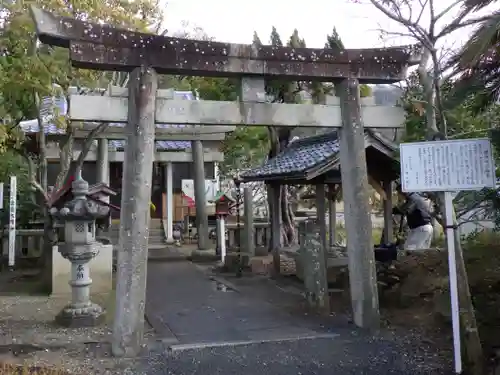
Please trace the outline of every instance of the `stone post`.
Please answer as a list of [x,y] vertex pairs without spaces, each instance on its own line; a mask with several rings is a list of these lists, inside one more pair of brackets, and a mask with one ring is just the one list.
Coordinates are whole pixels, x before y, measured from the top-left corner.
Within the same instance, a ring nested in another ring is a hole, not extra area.
[[198,250],[209,250],[208,225],[208,220],[206,196],[204,160],[203,153],[203,146],[201,141],[197,140],[191,142],[192,146],[192,151],[194,175],[194,192],[195,196],[196,218],[198,238]]
[[71,287],[72,297],[71,303],[64,307],[56,317],[56,322],[62,326],[74,328],[94,326],[103,322],[105,313],[101,306],[91,302],[90,297],[90,287],[92,283],[88,263],[99,254],[100,244],[95,241],[95,218],[106,216],[110,209],[106,206],[100,206],[95,202],[87,200],[88,188],[88,183],[81,178],[72,182],[72,191],[74,199],[66,203],[60,211],[54,207],[50,211],[56,220],[64,224],[65,243],[59,244],[58,249],[62,256],[71,262],[71,279],[69,283]]
[[318,259],[314,261],[314,265],[307,271],[310,272],[317,273],[316,278],[316,282],[320,284],[316,293],[317,303],[318,307],[326,313],[330,313],[330,303],[328,291],[327,273],[328,255],[326,229],[326,201],[325,184],[321,183],[316,185],[316,199],[317,221],[317,230],[319,233],[320,246],[314,249],[315,252],[319,252],[318,257],[323,259]]
[[252,191],[250,187],[245,187],[244,190],[244,243],[243,247],[245,251],[249,258],[255,256],[254,226],[253,211],[253,198]]
[[166,207],[166,241],[168,245],[174,243],[173,230],[173,210],[174,206],[173,197],[173,167],[172,162],[167,162],[165,165],[165,174],[166,200],[167,200]]
[[324,313],[330,313],[329,303],[327,277],[324,253],[324,245],[319,228],[315,224],[312,220],[307,220],[300,223],[301,229],[301,244],[299,254],[303,268],[304,285],[306,290],[306,295],[308,303],[313,307]]
[[347,246],[351,297],[354,321],[357,326],[365,328],[375,328],[379,326],[379,309],[376,271],[372,235],[372,227],[368,193],[369,189],[365,150],[365,140],[364,129],[361,117],[359,82],[355,79],[345,79],[337,86],[340,97],[343,127],[339,129],[341,175],[342,179],[345,219],[347,238]]
[[150,212],[151,190],[154,154],[155,148],[155,108],[157,85],[157,76],[154,70],[142,67],[134,70],[131,75],[129,89],[127,130],[129,135],[125,152],[121,208],[116,297],[116,307],[112,339],[112,355],[132,357],[138,354],[142,346],[144,329],[144,315],[146,292],[146,281]]

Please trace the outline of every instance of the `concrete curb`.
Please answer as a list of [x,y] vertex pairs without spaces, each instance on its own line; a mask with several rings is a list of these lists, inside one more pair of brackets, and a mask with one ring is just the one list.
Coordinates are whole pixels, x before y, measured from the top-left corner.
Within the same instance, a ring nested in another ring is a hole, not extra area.
[[189,256],[177,256],[168,255],[164,256],[148,256],[148,261],[155,262],[181,262],[188,261]]
[[214,348],[232,347],[253,345],[257,344],[274,343],[290,342],[303,340],[326,339],[333,339],[339,337],[339,334],[307,334],[305,335],[298,335],[295,337],[286,337],[271,339],[252,340],[236,341],[207,342],[203,343],[181,344],[175,344],[168,346],[167,350],[171,353],[193,350],[200,350]]

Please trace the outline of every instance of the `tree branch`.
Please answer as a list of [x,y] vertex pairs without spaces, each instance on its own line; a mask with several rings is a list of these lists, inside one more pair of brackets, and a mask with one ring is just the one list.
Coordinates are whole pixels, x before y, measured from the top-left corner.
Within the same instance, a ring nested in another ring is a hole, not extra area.
[[470,12],[470,11],[465,11],[460,15],[452,22],[443,28],[439,34],[435,37],[438,39],[443,37],[457,30],[465,27],[474,25],[490,20],[493,16],[485,16],[471,19],[461,22]]
[[403,16],[398,6],[395,2],[391,1],[389,2],[393,4],[395,10],[397,10],[396,13],[392,12],[387,9],[376,0],[370,0],[371,3],[380,11],[389,18],[394,21],[406,27],[411,34],[420,42],[427,47],[428,46],[432,46],[432,44],[428,37],[428,35],[424,29],[417,23]]
[[447,7],[442,11],[436,15],[434,19],[435,19],[436,23],[438,21],[449,12],[456,6],[461,4],[462,2],[463,4],[463,0],[455,0],[454,2]]

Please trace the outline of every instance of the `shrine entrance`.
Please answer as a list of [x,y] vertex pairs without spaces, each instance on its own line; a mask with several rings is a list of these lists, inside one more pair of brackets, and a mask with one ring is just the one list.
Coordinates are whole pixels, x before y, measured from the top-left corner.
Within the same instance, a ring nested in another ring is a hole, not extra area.
[[[145,186],[154,186],[154,139],[191,139],[193,144],[196,210],[198,219],[198,252],[208,250],[208,218],[206,213],[202,142],[219,137],[230,127],[245,126],[330,128],[337,131],[341,184],[350,188],[343,190],[346,212],[347,247],[353,319],[357,327],[374,328],[379,326],[379,309],[368,190],[365,129],[402,127],[404,115],[400,108],[363,104],[360,95],[360,83],[395,83],[405,78],[408,67],[416,63],[413,48],[399,47],[378,49],[340,50],[245,45],[207,41],[198,41],[139,33],[54,15],[33,7],[38,36],[43,43],[69,48],[72,66],[85,69],[131,72],[129,88],[106,97],[71,95],[70,118],[75,121],[87,121],[89,117],[102,122],[122,121],[128,125],[114,130],[115,136],[127,139],[122,184],[120,237],[127,239],[121,242],[117,281],[117,296],[113,330],[113,353],[117,356],[137,354],[143,341],[143,322],[146,294],[146,278],[148,274],[148,297],[150,302],[159,295],[166,312],[158,319],[168,324],[168,318],[187,312],[180,307],[176,310],[167,310],[189,291],[172,279],[166,294],[164,273],[151,266],[147,273],[148,242],[149,205],[155,192]],[[239,101],[178,101],[166,90],[158,90],[158,74],[236,78],[240,83]],[[338,97],[335,102],[323,105],[270,103],[266,101],[266,80],[334,82]],[[275,270],[279,270],[280,260],[281,186],[270,184],[268,190],[270,198],[271,244]],[[259,315],[259,309],[253,310],[250,301],[234,298],[224,309],[224,315],[210,310],[203,317],[193,305],[189,310],[192,319],[181,324],[189,325],[196,321],[206,326],[216,323],[218,316],[228,317],[228,325],[238,325],[230,320],[226,309],[246,310],[247,316]],[[326,236],[324,221],[316,232],[315,251],[320,259],[326,259]],[[322,287],[315,297],[323,309],[329,313],[328,287]],[[325,264],[318,263],[322,286],[327,285]],[[173,129],[155,127],[156,122],[183,125]],[[317,181],[320,191],[324,192],[325,181]],[[202,297],[208,294],[207,289],[199,284]],[[192,275],[194,286],[200,279]],[[313,170],[318,177],[322,170]],[[326,220],[323,214],[317,221]],[[192,264],[184,271],[191,272]]]
[[[163,211],[164,207],[163,202],[163,196],[165,189],[165,181],[164,170],[158,162],[155,162],[152,175],[151,202],[155,206],[150,208],[150,217],[153,218],[159,219],[163,218]],[[113,190],[117,191],[117,195],[111,197],[110,202],[111,203],[119,208],[122,198],[123,162],[110,162],[110,186]],[[118,212],[112,211],[112,219],[119,219],[120,213]]]

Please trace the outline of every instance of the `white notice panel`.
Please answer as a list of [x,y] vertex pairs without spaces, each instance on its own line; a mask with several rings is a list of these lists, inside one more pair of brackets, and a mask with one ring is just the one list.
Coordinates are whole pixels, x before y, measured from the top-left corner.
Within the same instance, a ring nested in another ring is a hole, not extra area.
[[496,184],[495,170],[490,139],[467,139],[460,140],[408,143],[400,144],[401,179],[402,191],[409,192],[442,191],[477,190],[486,187],[494,188]]

